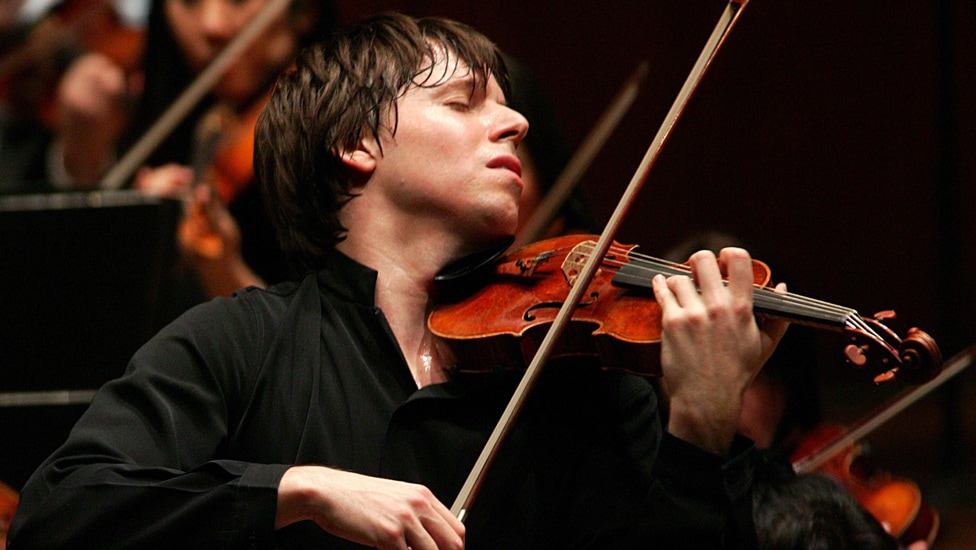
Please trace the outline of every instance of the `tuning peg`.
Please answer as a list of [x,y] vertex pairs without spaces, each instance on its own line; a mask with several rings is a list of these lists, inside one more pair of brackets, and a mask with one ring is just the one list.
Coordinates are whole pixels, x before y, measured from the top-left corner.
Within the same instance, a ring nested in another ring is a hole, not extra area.
[[866,352],[867,350],[866,346],[859,346],[852,344],[850,344],[845,347],[845,355],[848,361],[858,367],[866,365],[867,360]]
[[896,319],[896,312],[893,310],[884,310],[874,314],[873,318],[877,321],[883,323]]
[[879,385],[890,382],[896,378],[897,374],[898,366],[876,376],[875,375],[874,382],[877,385]]

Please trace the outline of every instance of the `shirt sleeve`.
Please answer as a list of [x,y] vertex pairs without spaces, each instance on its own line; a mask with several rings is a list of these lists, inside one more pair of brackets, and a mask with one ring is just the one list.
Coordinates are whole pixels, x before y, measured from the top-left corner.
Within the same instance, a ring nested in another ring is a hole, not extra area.
[[708,452],[669,433],[663,427],[655,391],[647,384],[630,381],[626,385],[627,391],[622,394],[621,433],[648,488],[646,496],[635,514],[634,524],[607,538],[614,547],[641,548],[754,548],[756,544],[752,512],[752,491],[756,473],[766,463],[749,438],[736,436],[728,456],[719,456]]
[[729,457],[721,457],[707,452],[664,431],[658,454],[653,467],[654,477],[649,498],[654,511],[652,525],[656,540],[668,542],[672,548],[752,548],[756,546],[754,525],[752,519],[752,486],[756,468],[762,463],[751,440],[737,435]]
[[231,299],[191,311],[144,346],[132,359],[123,377],[102,387],[64,444],[38,470],[26,484],[10,534],[9,548],[61,548],[82,546],[96,548],[259,548],[272,546],[278,482],[289,465],[256,463],[226,458],[221,454],[235,422],[235,411],[247,385],[244,365],[254,362],[261,345],[241,344],[261,341],[260,329],[243,321],[245,314],[229,314]]

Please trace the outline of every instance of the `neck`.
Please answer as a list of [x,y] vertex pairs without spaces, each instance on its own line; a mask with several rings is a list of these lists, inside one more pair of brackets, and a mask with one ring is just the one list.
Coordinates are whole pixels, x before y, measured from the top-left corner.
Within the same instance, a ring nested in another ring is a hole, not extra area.
[[452,362],[446,347],[431,334],[427,327],[426,319],[432,302],[435,275],[451,258],[435,240],[412,235],[405,231],[388,233],[385,238],[372,236],[368,233],[350,230],[348,237],[336,246],[341,252],[377,271],[375,303],[383,312],[399,344],[413,376],[419,387],[447,380]]

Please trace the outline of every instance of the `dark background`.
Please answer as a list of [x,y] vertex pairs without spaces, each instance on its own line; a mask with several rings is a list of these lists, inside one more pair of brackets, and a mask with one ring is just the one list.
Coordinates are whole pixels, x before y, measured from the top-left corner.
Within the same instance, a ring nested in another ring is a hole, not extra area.
[[[976,303],[976,284],[969,274],[976,261],[976,228],[972,219],[976,154],[976,2],[926,0],[911,2],[828,0],[816,2],[750,1],[669,140],[618,236],[618,241],[639,244],[645,253],[661,255],[694,232],[721,230],[743,239],[760,256],[783,268],[773,277],[788,281],[791,291],[852,307],[866,315],[893,308],[899,316],[890,326],[902,336],[910,325],[922,328],[934,337],[948,358],[976,341],[972,311]],[[573,149],[582,141],[626,79],[644,59],[651,72],[634,105],[580,182],[595,213],[602,221],[609,217],[726,5],[719,0],[665,0],[624,2],[391,0],[339,0],[343,15],[349,20],[387,9],[418,15],[444,15],[472,24],[533,70],[545,88]],[[976,535],[972,467],[976,437],[973,370],[967,370],[867,438],[880,465],[920,482],[926,497],[942,511],[943,525],[937,548],[970,547]],[[850,423],[885,401],[902,387],[877,388],[844,365],[839,343],[826,334],[821,343],[821,387],[827,419]]]

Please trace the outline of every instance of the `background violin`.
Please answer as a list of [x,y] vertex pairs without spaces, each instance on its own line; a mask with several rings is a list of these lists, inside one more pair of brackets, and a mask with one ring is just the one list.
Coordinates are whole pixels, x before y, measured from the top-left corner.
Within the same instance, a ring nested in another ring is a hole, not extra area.
[[910,480],[893,475],[876,467],[859,441],[870,433],[968,368],[976,358],[976,346],[971,346],[950,359],[938,376],[922,385],[907,388],[856,422],[846,427],[833,424],[823,424],[809,431],[790,453],[794,470],[800,475],[814,471],[823,472],[839,480],[855,499],[878,520],[889,525],[893,534],[906,546],[919,540],[931,544],[937,535],[942,522],[939,513],[923,500],[917,484]]
[[[224,221],[225,230],[220,230],[221,218],[229,217],[223,206],[231,203],[243,191],[253,183],[254,171],[253,165],[254,131],[259,114],[266,104],[270,94],[263,94],[240,113],[225,103],[218,103],[202,117],[196,128],[191,166],[194,174],[194,182],[187,193],[195,194],[198,187],[207,186],[215,195],[214,199],[201,202],[194,197],[187,200],[187,216],[181,223],[179,231],[182,244],[200,256],[211,259],[221,258],[228,243],[224,240],[233,239],[240,240],[239,230],[227,228],[228,222]],[[239,241],[231,246],[240,247]]]
[[[924,541],[931,546],[937,535],[940,521],[939,513],[924,500],[920,488],[914,481],[891,473],[878,467],[862,443],[855,443],[847,446],[820,465],[816,470],[835,478],[861,506],[880,522],[887,525],[892,535],[905,546],[918,541]],[[823,424],[807,434],[789,458],[795,466],[831,442],[842,436],[847,430],[841,425]]]
[[191,162],[197,179],[197,184],[207,184],[214,188],[221,200],[226,204],[232,202],[239,192],[252,183],[254,176],[253,162],[254,144],[254,135],[257,119],[270,97],[269,91],[257,98],[242,110],[238,111],[223,103],[217,104],[203,117],[198,125],[195,138],[194,157]]

